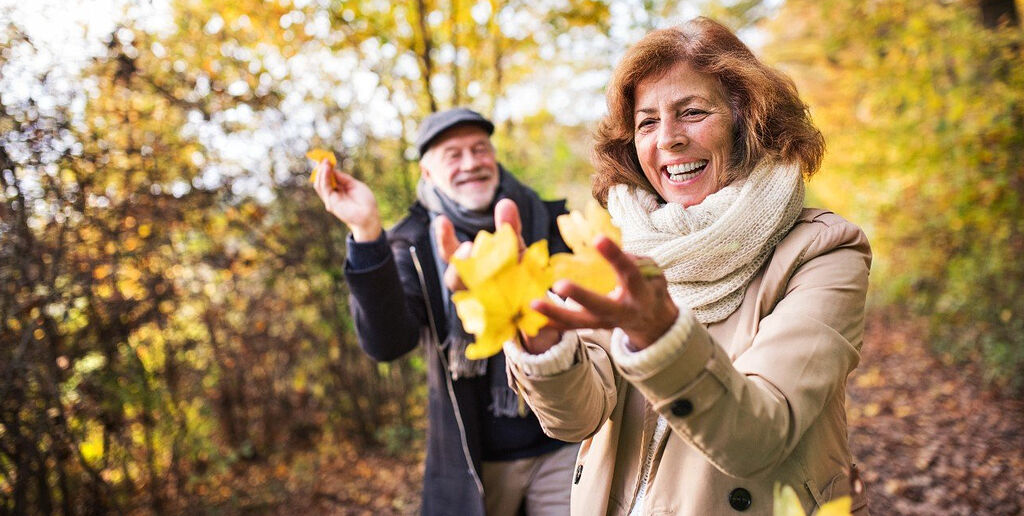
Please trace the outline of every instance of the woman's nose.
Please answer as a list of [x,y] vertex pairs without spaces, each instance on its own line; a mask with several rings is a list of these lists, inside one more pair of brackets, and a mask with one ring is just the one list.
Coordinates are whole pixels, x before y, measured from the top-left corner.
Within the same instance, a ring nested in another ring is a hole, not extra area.
[[658,140],[658,148],[661,150],[676,150],[685,146],[689,143],[689,139],[680,124],[671,121],[667,121],[662,123],[659,129]]

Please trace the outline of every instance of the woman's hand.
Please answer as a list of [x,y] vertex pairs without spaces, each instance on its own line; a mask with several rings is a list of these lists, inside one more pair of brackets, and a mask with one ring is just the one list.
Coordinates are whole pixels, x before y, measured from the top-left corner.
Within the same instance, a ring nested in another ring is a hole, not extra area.
[[535,301],[531,307],[549,318],[551,327],[563,330],[590,328],[621,328],[629,338],[630,347],[637,351],[646,348],[667,332],[678,317],[679,311],[671,299],[664,276],[659,273],[654,275],[644,271],[650,268],[643,265],[642,259],[626,254],[611,240],[602,236],[595,241],[595,247],[614,268],[619,278],[619,286],[606,296],[588,290],[566,280],[557,281],[552,290],[560,296],[571,298],[580,305],[579,309],[557,306],[549,301]]
[[[382,230],[375,196],[368,186],[353,177],[334,168],[325,157],[316,167],[316,177],[313,188],[324,203],[325,209],[347,225],[355,241],[364,242],[376,240],[380,235]],[[335,188],[330,187],[329,176],[334,176]]]

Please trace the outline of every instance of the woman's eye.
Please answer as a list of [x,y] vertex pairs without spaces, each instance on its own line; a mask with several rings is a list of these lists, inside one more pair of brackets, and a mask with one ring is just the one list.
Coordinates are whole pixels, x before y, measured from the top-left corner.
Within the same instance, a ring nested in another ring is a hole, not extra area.
[[654,120],[650,119],[646,119],[641,121],[640,121],[637,126],[637,131],[642,130],[651,126],[654,124]]
[[708,112],[700,109],[688,109],[683,112],[683,116],[691,118],[700,117],[705,116],[709,114]]

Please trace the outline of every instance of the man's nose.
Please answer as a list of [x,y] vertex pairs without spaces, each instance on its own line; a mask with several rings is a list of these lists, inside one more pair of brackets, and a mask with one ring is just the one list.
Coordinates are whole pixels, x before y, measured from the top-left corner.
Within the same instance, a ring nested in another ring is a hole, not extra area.
[[460,161],[460,168],[463,170],[470,170],[474,169],[478,166],[479,162],[478,158],[472,151],[467,151],[462,153]]

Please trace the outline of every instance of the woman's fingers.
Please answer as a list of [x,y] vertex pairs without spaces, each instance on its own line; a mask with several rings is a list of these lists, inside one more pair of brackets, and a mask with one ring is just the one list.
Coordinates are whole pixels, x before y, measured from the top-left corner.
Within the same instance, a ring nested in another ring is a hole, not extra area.
[[530,306],[535,310],[545,316],[549,319],[548,326],[561,331],[588,328],[610,328],[615,325],[609,325],[600,318],[585,310],[574,309],[556,305],[550,301],[541,299],[533,301]]
[[627,292],[640,292],[647,288],[645,276],[641,272],[634,259],[625,253],[609,238],[601,236],[594,245],[597,250],[612,266],[620,278],[620,284]]
[[569,281],[564,280],[560,280],[553,285],[552,289],[555,293],[564,298],[570,298],[582,307],[596,316],[607,319],[613,318],[617,315],[621,316],[623,311],[623,307],[621,303],[605,295],[600,294],[582,287]]

